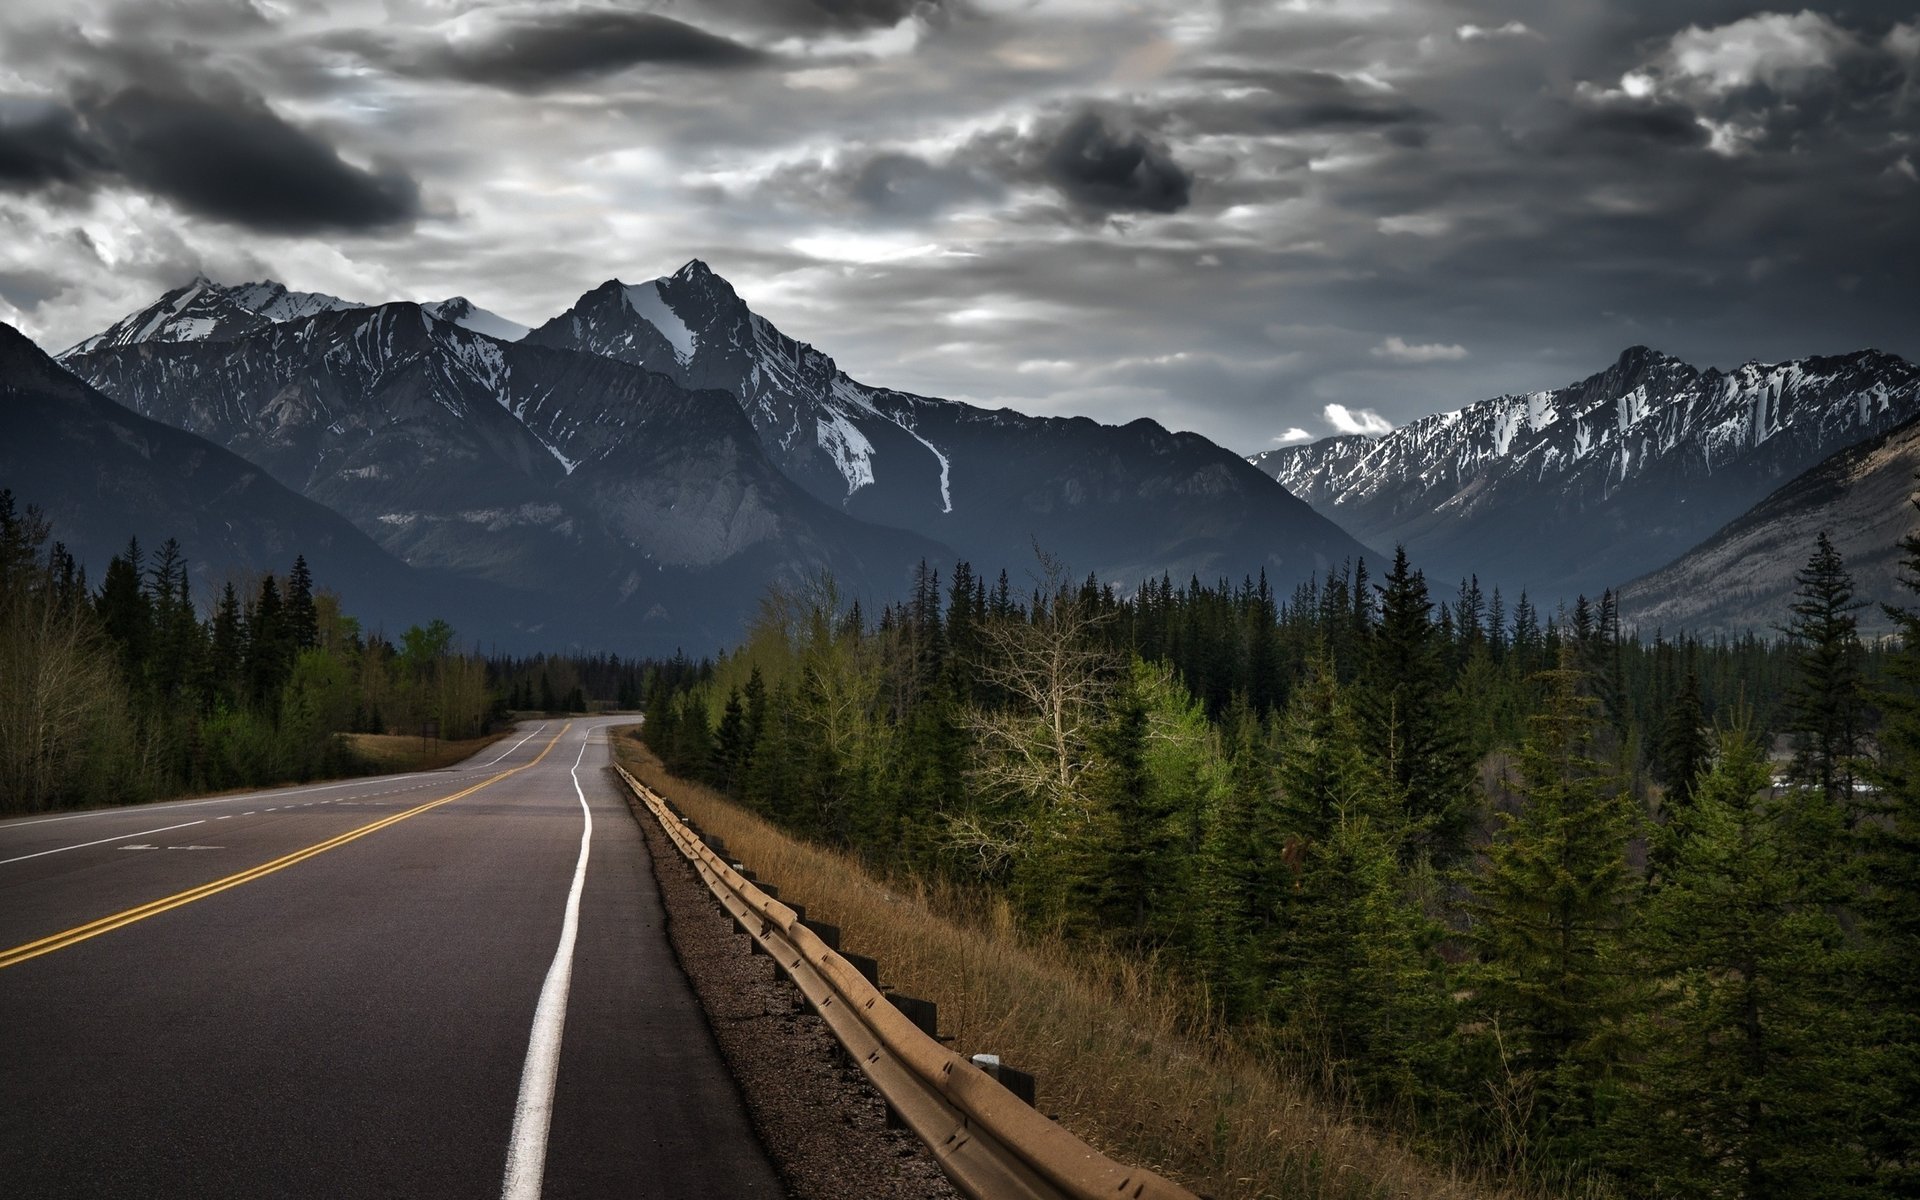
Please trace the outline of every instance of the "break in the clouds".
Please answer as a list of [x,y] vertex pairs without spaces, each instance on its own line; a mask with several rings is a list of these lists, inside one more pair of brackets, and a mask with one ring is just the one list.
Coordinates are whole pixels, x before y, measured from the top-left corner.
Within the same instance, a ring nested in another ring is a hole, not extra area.
[[785,331],[831,351],[856,378],[922,393],[1121,422],[1145,415],[1248,451],[1334,432],[1375,432],[1492,394],[1560,385],[1605,366],[1628,344],[1648,343],[1706,366],[1876,347],[1919,356],[1920,18],[1879,6],[1656,0],[1368,0],[1139,0],[662,0],[658,3],[414,0],[298,5],[241,0],[13,0],[0,16],[0,314],[51,347],[68,345],[198,272],[368,298],[460,295],[526,323],[543,320],[610,275],[639,281],[701,256]]

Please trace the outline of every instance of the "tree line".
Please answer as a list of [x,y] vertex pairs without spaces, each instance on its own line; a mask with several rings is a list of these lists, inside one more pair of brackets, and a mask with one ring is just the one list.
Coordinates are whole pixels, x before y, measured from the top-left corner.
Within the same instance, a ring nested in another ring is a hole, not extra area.
[[38,511],[18,508],[10,491],[0,490],[0,813],[86,804],[136,802],[174,794],[350,774],[364,769],[339,732],[421,732],[430,720],[446,740],[476,736],[503,711],[483,658],[456,649],[454,631],[440,619],[409,627],[396,642],[365,632],[315,580],[300,555],[284,575],[265,574],[244,589],[229,581],[204,614],[191,591],[187,560],[171,538],[150,555],[134,540],[110,560],[96,589]]
[[[958,563],[945,583],[923,563],[910,599],[869,616],[831,588],[770,594],[744,645],[709,664],[649,679],[645,737],[673,771],[721,788],[796,832],[856,850],[886,871],[946,874],[1000,894],[1028,927],[1136,950],[1206,990],[1219,1013],[1323,1071],[1339,1097],[1420,1135],[1445,1154],[1547,1180],[1586,1179],[1631,1196],[1811,1197],[1920,1195],[1920,615],[1898,611],[1900,636],[1884,647],[1861,643],[1850,575],[1824,534],[1802,572],[1778,638],[1700,639],[1625,636],[1612,595],[1548,614],[1467,581],[1439,600],[1401,552],[1377,582],[1356,562],[1279,599],[1264,582],[1148,581],[1129,597],[1047,561],[1021,592]],[[1920,537],[1905,544],[1910,584],[1920,591]]]

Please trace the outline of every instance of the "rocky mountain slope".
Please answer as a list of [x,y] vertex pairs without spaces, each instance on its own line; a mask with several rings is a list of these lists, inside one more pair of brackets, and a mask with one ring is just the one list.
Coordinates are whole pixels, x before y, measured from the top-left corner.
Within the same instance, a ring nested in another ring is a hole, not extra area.
[[50,517],[54,533],[98,580],[107,560],[135,536],[150,550],[170,536],[181,541],[196,593],[205,601],[224,583],[262,570],[286,571],[297,554],[304,554],[321,585],[342,595],[348,611],[388,634],[439,613],[473,631],[510,627],[518,597],[509,589],[463,584],[408,568],[334,511],[283,486],[263,470],[202,437],[131,412],[75,378],[12,327],[0,324],[0,481],[21,506],[37,505]]
[[761,453],[757,436],[729,394],[689,389],[623,362],[566,350],[501,341],[406,302],[370,308],[334,307],[228,337],[165,340],[107,339],[66,355],[68,367],[135,411],[208,438],[258,463],[282,483],[339,512],[406,563],[542,593],[563,624],[544,631],[553,643],[703,651],[732,640],[769,581],[796,583],[830,569],[856,594],[895,593],[919,557],[944,558],[947,548],[907,534],[869,526],[817,501],[786,480]]
[[1876,351],[1703,371],[1646,347],[1634,347],[1603,372],[1556,390],[1503,396],[1415,421],[1379,438],[1344,436],[1268,452],[1252,461],[1291,491],[1371,545],[1405,544],[1413,560],[1442,581],[1477,572],[1482,581],[1546,600],[1613,587],[1673,560],[1780,486],[1831,455],[1920,414],[1920,367]]
[[825,353],[782,332],[747,305],[726,280],[695,259],[670,276],[634,285],[610,279],[527,336],[524,343],[578,350],[643,366],[690,388],[719,388],[735,396],[772,461],[814,497],[869,522],[934,537],[986,569],[1030,563],[1035,543],[1072,565],[1125,585],[1159,573],[1242,576],[1265,568],[1279,585],[1366,552],[1365,548],[1230,453],[1196,434],[1171,432],[1146,419],[1115,428],[1083,418],[1041,418],[879,388],[852,379]]
[[1887,632],[1893,626],[1879,605],[1913,606],[1917,597],[1898,583],[1901,541],[1920,526],[1912,499],[1920,487],[1920,417],[1843,450],[1783,486],[1677,560],[1624,586],[1619,595],[1623,620],[1649,633],[1655,629],[1736,635],[1749,630],[1765,635],[1786,622],[1795,587],[1793,575],[1805,565],[1820,531],[1828,533],[1855,578],[1857,598],[1869,602],[1856,616],[1864,633]]

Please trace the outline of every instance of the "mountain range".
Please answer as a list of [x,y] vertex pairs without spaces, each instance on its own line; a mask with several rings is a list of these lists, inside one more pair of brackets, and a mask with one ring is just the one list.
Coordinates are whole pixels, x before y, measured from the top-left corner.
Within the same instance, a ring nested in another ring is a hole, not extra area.
[[1250,460],[1312,506],[1376,548],[1404,545],[1412,561],[1443,582],[1477,574],[1482,584],[1551,601],[1619,587],[1676,560],[1785,484],[1840,452],[1920,416],[1920,369],[1896,356],[1873,351],[1704,371],[1647,347],[1632,347],[1607,369],[1561,388],[1502,396],[1419,419],[1380,437],[1349,435],[1268,451]]
[[881,602],[901,595],[913,564],[966,558],[983,570],[1030,567],[1036,548],[1123,586],[1158,573],[1243,576],[1263,570],[1281,588],[1367,550],[1227,449],[1143,420],[1118,428],[1083,419],[1038,418],[865,386],[749,309],[726,281],[696,260],[669,277],[634,286],[611,280],[532,333],[464,301],[362,305],[265,282],[224,287],[199,278],[63,353],[64,366],[119,404],[243,456],[286,487],[335,511],[405,564],[520,594],[510,613],[475,632],[505,643],[594,645],[658,651],[730,643],[771,583],[801,584],[830,571],[846,591]]
[[1468,575],[1546,604],[1615,587],[1631,620],[1673,628],[1724,629],[1775,622],[1813,529],[1827,528],[1862,558],[1864,595],[1889,588],[1920,404],[1920,368],[1877,351],[1705,371],[1643,346],[1567,387],[1499,397],[1420,419],[1380,437],[1344,436],[1242,458],[1203,438],[1142,420],[1119,426],[991,409],[864,384],[754,311],[726,280],[697,259],[658,280],[605,282],[532,329],[463,299],[365,304],[263,282],[226,286],[199,277],[63,352],[58,365],[9,329],[0,363],[10,454],[0,458],[0,484],[49,510],[60,534],[96,566],[131,533],[181,536],[206,567],[259,569],[304,550],[319,570],[331,556],[350,604],[404,596],[414,616],[459,614],[466,633],[508,648],[708,649],[735,640],[770,584],[805,586],[827,572],[849,593],[878,604],[899,596],[918,561],[1024,573],[1039,551],[1124,588],[1158,574],[1237,579],[1264,571],[1276,588],[1400,544],[1440,587]]

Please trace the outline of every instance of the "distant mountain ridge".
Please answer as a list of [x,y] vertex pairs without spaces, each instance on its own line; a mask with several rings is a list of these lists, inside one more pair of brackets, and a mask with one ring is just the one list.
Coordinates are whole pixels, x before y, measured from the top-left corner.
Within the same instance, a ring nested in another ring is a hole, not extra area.
[[[201,274],[189,283],[164,293],[159,299],[61,353],[59,359],[144,343],[223,341],[264,333],[274,326],[325,313],[377,307],[321,293],[292,291],[272,280],[230,285],[218,285]],[[421,305],[432,315],[503,340],[516,340],[527,332],[527,327],[479,308],[462,296]]]
[[531,333],[460,301],[362,306],[258,283],[226,289],[199,279],[66,353],[65,364],[121,403],[229,446],[344,515],[405,561],[517,585],[531,579],[580,597],[602,631],[644,627],[646,640],[730,641],[770,582],[794,582],[830,570],[851,593],[892,599],[919,558],[1020,571],[1039,548],[1122,586],[1162,573],[1239,578],[1266,571],[1281,588],[1367,551],[1232,453],[1194,434],[1171,433],[1146,420],[1115,428],[1084,419],[1037,418],[871,387],[848,378],[829,357],[752,312],[729,283],[696,259],[669,276],[635,285],[610,280]]
[[610,279],[528,335],[525,343],[573,349],[640,365],[690,388],[722,388],[736,397],[770,459],[811,495],[866,521],[937,539],[980,566],[1030,563],[1035,542],[1080,570],[1124,585],[1161,574],[1240,577],[1263,570],[1288,583],[1369,551],[1227,451],[1196,434],[1171,432],[1146,419],[1115,427],[1080,418],[1044,418],[876,387],[850,378],[827,353],[789,336],[748,306],[727,281],[696,258],[669,276],[634,285]]
[[1618,589],[1622,621],[1648,634],[1660,630],[1731,635],[1753,632],[1765,636],[1786,623],[1795,588],[1794,575],[1805,566],[1819,533],[1828,533],[1854,580],[1856,599],[1866,603],[1856,614],[1860,629],[1869,635],[1892,631],[1881,604],[1912,607],[1919,598],[1900,584],[1901,541],[1920,528],[1920,516],[1913,504],[1920,464],[1920,416],[1835,454],[1784,485],[1678,559]]
[[0,486],[14,491],[17,505],[41,507],[52,520],[52,536],[89,567],[96,581],[107,559],[137,536],[150,550],[169,537],[182,544],[195,593],[204,603],[230,578],[263,571],[287,571],[297,555],[305,555],[320,585],[342,595],[347,611],[392,636],[406,625],[441,614],[472,630],[509,626],[519,598],[512,590],[417,572],[386,552],[342,516],[282,485],[260,467],[193,433],[135,414],[72,376],[11,326],[0,323]]
[[1920,414],[1920,367],[1874,350],[1706,372],[1647,347],[1632,347],[1606,370],[1560,389],[1499,397],[1423,418],[1378,438],[1345,436],[1269,451],[1250,460],[1319,511],[1375,547],[1404,543],[1414,561],[1442,580],[1477,573],[1483,581],[1549,599],[1614,587],[1672,561],[1778,487],[1835,453]]
[[128,407],[213,440],[257,462],[278,480],[341,513],[407,563],[539,592],[567,617],[555,640],[587,645],[716,646],[732,639],[769,581],[796,584],[829,569],[855,589],[895,592],[918,557],[944,557],[940,544],[861,523],[804,495],[765,460],[753,430],[728,394],[684,389],[669,379],[610,359],[500,340],[434,315],[431,306],[401,302],[371,308],[333,307],[236,337],[112,344],[66,356],[67,365]]

